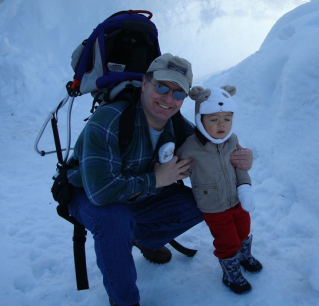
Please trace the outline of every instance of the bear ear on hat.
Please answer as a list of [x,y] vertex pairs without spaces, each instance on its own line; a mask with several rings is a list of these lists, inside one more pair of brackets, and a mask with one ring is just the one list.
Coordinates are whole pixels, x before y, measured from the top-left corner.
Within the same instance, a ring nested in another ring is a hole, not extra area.
[[209,89],[204,89],[203,87],[199,86],[194,86],[190,91],[189,95],[192,100],[195,100],[200,103],[204,101],[208,100],[209,97],[211,93],[211,90]]
[[232,96],[234,96],[236,93],[236,87],[231,85],[227,85],[219,87],[224,90],[230,94]]
[[200,86],[193,86],[190,91],[189,93],[189,97],[193,100],[196,100],[200,92],[204,90],[204,88]]

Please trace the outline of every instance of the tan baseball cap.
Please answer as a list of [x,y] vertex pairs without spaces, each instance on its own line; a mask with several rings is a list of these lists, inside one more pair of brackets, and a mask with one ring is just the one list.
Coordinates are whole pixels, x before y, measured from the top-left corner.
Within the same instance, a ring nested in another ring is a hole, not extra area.
[[148,68],[147,72],[153,72],[154,78],[158,81],[167,81],[175,83],[179,86],[184,90],[187,95],[192,85],[192,81],[193,77],[191,63],[185,59],[173,55],[169,53],[165,53],[160,56],[154,60]]

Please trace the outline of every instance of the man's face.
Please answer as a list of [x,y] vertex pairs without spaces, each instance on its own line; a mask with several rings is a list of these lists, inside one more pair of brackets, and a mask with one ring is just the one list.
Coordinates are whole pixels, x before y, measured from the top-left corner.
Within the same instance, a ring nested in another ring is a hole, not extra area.
[[[144,76],[143,82],[142,89],[141,101],[144,112],[148,122],[149,126],[156,130],[162,130],[169,118],[173,116],[181,107],[184,101],[173,98],[173,91],[183,91],[179,86],[171,82],[163,81],[157,81],[153,78],[149,81],[147,81]],[[156,85],[159,84],[165,85],[171,89],[167,94],[161,94],[156,91]]]
[[217,139],[222,139],[229,134],[232,124],[232,117],[233,113],[231,112],[219,112],[215,113],[202,115],[202,122],[204,127],[206,131],[212,138]]

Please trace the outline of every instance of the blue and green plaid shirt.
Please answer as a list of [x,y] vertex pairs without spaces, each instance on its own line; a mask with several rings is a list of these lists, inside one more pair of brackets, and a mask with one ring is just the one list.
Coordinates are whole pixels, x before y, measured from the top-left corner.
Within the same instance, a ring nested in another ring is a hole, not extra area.
[[[68,171],[68,178],[70,183],[75,186],[84,188],[89,199],[94,204],[100,206],[121,202],[124,203],[130,201],[129,199],[138,193],[141,194],[133,200],[138,201],[148,196],[156,194],[156,179],[153,171],[154,165],[158,160],[158,148],[163,144],[170,141],[175,142],[174,130],[171,120],[166,124],[157,144],[157,148],[154,154],[149,131],[149,127],[140,102],[140,100],[137,105],[137,110],[132,141],[128,147],[121,154],[119,146],[119,121],[121,113],[126,107],[128,102],[124,101],[108,105],[102,107],[95,112],[81,133],[76,143],[74,150],[73,158],[79,161],[79,166]],[[190,135],[194,133],[194,125],[185,119],[185,124],[186,134]]]

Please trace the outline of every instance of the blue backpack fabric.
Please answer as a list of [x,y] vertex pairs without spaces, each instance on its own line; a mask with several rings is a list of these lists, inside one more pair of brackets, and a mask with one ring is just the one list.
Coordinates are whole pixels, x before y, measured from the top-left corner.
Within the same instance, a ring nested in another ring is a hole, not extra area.
[[[156,58],[161,55],[158,39],[158,32],[155,24],[151,21],[152,13],[148,11],[139,11],[130,10],[119,12],[111,16],[98,25],[93,31],[89,38],[84,41],[73,51],[71,65],[75,73],[72,81],[66,83],[67,94],[65,98],[59,103],[57,107],[50,112],[41,129],[36,139],[34,146],[36,152],[42,156],[53,153],[57,153],[59,163],[64,164],[67,162],[70,150],[71,140],[71,125],[70,121],[73,102],[74,98],[83,94],[91,93],[94,98],[91,113],[96,109],[95,104],[101,104],[101,102],[112,103],[118,100],[121,94],[131,102],[135,101],[139,95],[143,77],[152,61]],[[57,125],[58,119],[58,111],[67,104],[69,104],[67,118],[67,141],[66,148],[61,149]],[[43,151],[38,149],[39,142],[46,127],[50,120],[52,125],[56,148],[56,151]],[[64,156],[61,155],[64,150]]]
[[[161,55],[158,39],[158,32],[154,23],[150,20],[152,13],[145,11],[136,11],[130,10],[116,13],[108,18],[94,29],[90,37],[73,51],[71,64],[75,74],[72,88],[74,96],[91,92],[93,95],[102,89],[108,89],[109,91],[122,82],[129,80],[141,81],[147,69],[153,60]],[[147,17],[139,13],[145,13],[150,15]]]

